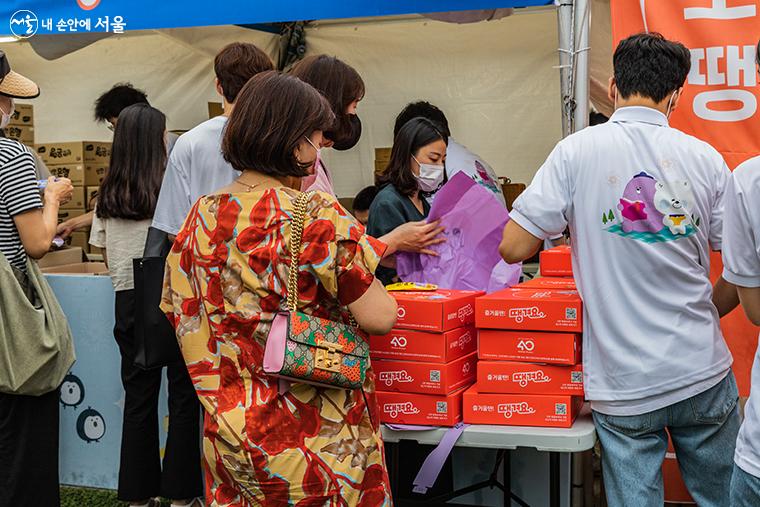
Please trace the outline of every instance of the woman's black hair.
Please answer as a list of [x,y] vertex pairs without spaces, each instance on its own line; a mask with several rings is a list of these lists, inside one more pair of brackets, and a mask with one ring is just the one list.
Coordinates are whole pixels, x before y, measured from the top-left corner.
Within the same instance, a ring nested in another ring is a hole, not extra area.
[[100,189],[96,211],[98,218],[118,218],[130,220],[143,220],[150,219],[154,213],[167,161],[167,152],[165,140],[166,118],[162,112],[146,104],[135,104],[124,109],[119,116],[115,132],[109,169]]
[[338,143],[351,135],[351,115],[346,113],[346,109],[355,101],[361,101],[365,94],[365,85],[359,73],[352,67],[336,57],[323,54],[307,57],[300,61],[291,69],[290,74],[309,84],[322,94],[329,102],[335,115],[335,124],[324,131],[325,138]]
[[390,184],[394,185],[398,192],[406,196],[412,196],[419,192],[418,183],[414,176],[411,166],[411,157],[416,154],[421,148],[442,139],[447,145],[448,139],[442,132],[442,127],[436,123],[424,117],[418,117],[410,120],[403,125],[395,138],[388,167],[377,178],[377,184],[381,187]]

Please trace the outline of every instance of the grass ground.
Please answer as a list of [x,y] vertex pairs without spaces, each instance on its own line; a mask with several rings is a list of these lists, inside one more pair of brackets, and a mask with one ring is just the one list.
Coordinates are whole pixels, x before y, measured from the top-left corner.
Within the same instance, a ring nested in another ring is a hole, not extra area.
[[[84,488],[61,487],[61,507],[126,507],[127,504],[116,500],[116,491]],[[162,503],[162,506],[169,506],[169,503]]]

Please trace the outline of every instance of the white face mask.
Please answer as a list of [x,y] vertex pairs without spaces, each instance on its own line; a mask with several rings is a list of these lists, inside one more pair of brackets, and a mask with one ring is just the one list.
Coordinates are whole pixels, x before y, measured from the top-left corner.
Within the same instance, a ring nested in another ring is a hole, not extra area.
[[414,156],[412,157],[420,167],[419,175],[415,175],[415,178],[421,191],[426,192],[431,192],[437,190],[443,181],[444,177],[444,165],[424,164],[420,163]]
[[[666,113],[666,117],[669,119],[671,115],[673,102],[675,98],[679,91],[677,89],[671,96],[668,105]],[[615,90],[613,110],[617,110],[617,100],[618,96],[617,89]]]
[[669,119],[672,112],[672,105],[676,95],[679,91],[677,89],[671,96],[668,105],[666,115]]
[[11,118],[15,111],[15,104],[13,99],[11,99],[10,104],[10,111],[6,112],[0,107],[0,112],[2,113],[2,117],[0,119],[0,129],[5,129],[10,122]]

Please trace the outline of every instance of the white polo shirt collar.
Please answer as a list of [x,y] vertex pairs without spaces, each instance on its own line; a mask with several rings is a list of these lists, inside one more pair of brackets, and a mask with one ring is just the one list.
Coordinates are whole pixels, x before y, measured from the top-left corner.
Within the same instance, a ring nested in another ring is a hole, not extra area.
[[611,122],[625,123],[630,122],[637,122],[650,124],[665,127],[669,126],[669,121],[665,114],[655,109],[643,106],[629,106],[620,108],[615,111],[610,119]]

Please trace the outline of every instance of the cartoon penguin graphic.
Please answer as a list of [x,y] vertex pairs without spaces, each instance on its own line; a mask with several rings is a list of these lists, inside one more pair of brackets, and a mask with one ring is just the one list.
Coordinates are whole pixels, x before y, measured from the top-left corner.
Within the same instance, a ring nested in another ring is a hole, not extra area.
[[106,431],[106,424],[101,414],[89,406],[88,409],[83,411],[78,418],[77,423],[77,432],[79,437],[87,443],[98,442],[102,439]]
[[81,380],[76,376],[70,373],[66,375],[60,388],[60,401],[64,408],[71,407],[75,409],[84,401],[85,395],[85,387]]

